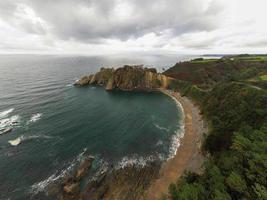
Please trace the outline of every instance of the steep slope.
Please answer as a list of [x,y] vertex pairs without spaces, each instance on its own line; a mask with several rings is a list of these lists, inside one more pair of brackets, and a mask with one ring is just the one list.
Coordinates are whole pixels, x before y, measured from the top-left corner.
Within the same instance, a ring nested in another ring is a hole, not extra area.
[[242,80],[247,79],[256,75],[263,71],[267,71],[267,62],[262,59],[254,60],[256,59],[241,59],[238,57],[229,58],[227,57],[220,59],[197,59],[187,62],[181,62],[176,64],[172,67],[164,72],[163,74],[167,76],[194,84],[203,86],[209,86],[221,81]]

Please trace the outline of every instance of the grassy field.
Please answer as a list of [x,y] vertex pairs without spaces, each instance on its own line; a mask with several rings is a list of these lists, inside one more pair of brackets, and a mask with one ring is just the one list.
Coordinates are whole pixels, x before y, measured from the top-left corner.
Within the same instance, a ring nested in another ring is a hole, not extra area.
[[220,59],[209,59],[197,60],[198,59],[190,61],[193,63],[206,63],[215,62],[219,60]]
[[262,55],[264,56],[243,56],[245,57],[241,56],[240,56],[233,58],[239,60],[252,61],[267,61],[267,55]]
[[263,81],[267,81],[267,75],[264,75],[260,76],[260,79]]

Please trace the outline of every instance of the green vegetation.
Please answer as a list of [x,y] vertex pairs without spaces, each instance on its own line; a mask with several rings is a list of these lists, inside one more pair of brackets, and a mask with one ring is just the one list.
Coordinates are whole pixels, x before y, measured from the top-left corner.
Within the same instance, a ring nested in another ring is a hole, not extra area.
[[260,79],[263,81],[267,81],[267,75],[264,75],[260,76]]
[[259,90],[235,83],[228,83],[224,84],[220,84],[211,91],[206,93],[206,97],[202,100],[202,110],[206,118],[210,119],[211,129],[205,141],[204,150],[211,155],[210,159],[204,164],[204,173],[200,175],[188,173],[176,184],[170,185],[170,195],[173,200],[202,199],[256,199],[267,199],[267,176],[266,172],[267,166],[267,94],[266,90]]
[[251,55],[253,56],[247,55],[243,55],[245,56],[239,56],[233,57],[234,59],[239,60],[254,61],[267,61],[267,55],[263,55],[259,56],[255,55],[256,56]]
[[[164,74],[170,77],[196,85],[200,88],[206,89],[209,88],[213,88],[217,83],[222,82],[246,80],[259,76],[263,72],[267,72],[267,56],[257,56],[257,57],[245,55],[244,56],[230,57],[226,57],[219,59],[196,59],[189,62],[185,62],[177,63],[176,65],[164,72]],[[250,57],[252,59],[246,59]],[[250,61],[253,60],[253,62]]]
[[[178,90],[184,95],[189,96],[198,103],[204,116],[209,122],[210,128],[203,145],[203,152],[209,156],[203,167],[203,173],[199,175],[191,172],[186,172],[182,178],[176,183],[169,185],[169,195],[172,200],[226,200],[231,199],[236,200],[240,199],[255,200],[267,200],[267,100],[267,86],[266,81],[267,75],[265,75],[267,70],[266,65],[260,64],[250,68],[243,60],[249,56],[245,55],[239,57],[236,61],[223,60],[223,63],[228,63],[229,67],[233,65],[238,69],[237,64],[242,65],[239,72],[235,74],[228,79],[223,78],[211,84],[205,89],[201,88],[203,84],[196,85],[189,81],[174,80],[170,86],[171,89]],[[252,81],[245,80],[251,77],[261,77]],[[182,69],[172,69],[177,72]],[[241,57],[243,61],[237,60]],[[183,65],[181,62],[177,67]],[[227,74],[224,71],[223,75]],[[204,78],[211,78],[207,76]]]
[[203,89],[202,89],[195,85],[191,85],[190,83],[183,81],[178,80],[176,79],[177,80],[172,80],[170,84],[169,85],[169,89],[176,91],[178,91],[184,96],[188,96],[195,100],[196,102],[200,102],[205,96],[206,95],[206,91]]
[[215,62],[219,60],[220,59],[208,59],[199,58],[192,60],[191,63],[204,63]]

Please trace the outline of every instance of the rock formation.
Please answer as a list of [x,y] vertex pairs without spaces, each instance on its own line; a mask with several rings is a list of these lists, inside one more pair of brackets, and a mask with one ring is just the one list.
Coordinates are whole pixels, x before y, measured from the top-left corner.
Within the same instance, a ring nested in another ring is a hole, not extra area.
[[169,78],[163,74],[157,73],[156,69],[152,68],[144,68],[142,65],[134,66],[125,65],[124,67],[116,69],[110,68],[101,68],[101,70],[94,75],[84,76],[74,84],[78,86],[92,85],[94,84],[104,86],[106,90],[110,90],[117,89],[125,91],[140,90],[151,90],[159,88],[164,88],[168,87],[169,82]]
[[76,171],[75,175],[73,176],[67,177],[65,181],[62,184],[62,188],[59,197],[56,199],[61,200],[75,200],[80,199],[80,187],[82,179],[84,178],[90,169],[92,165],[94,158],[89,156],[90,157],[86,158]]

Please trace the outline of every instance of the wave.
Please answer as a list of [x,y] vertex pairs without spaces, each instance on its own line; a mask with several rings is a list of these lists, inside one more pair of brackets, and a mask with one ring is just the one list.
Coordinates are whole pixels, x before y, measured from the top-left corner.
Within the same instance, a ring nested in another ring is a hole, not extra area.
[[163,141],[161,140],[159,140],[156,144],[156,146],[160,146],[163,145]]
[[19,115],[15,115],[9,118],[1,119],[0,122],[0,128],[3,129],[7,128],[8,127],[13,127],[13,126],[18,124],[19,122],[20,117]]
[[40,113],[35,113],[37,114],[33,114],[30,119],[27,123],[27,124],[38,121],[38,120],[42,118],[40,117],[44,114]]
[[169,129],[161,126],[155,123],[153,123],[154,126],[160,130],[165,130],[163,131],[169,132]]
[[4,118],[5,117],[12,112],[13,112],[14,108],[10,108],[10,109],[0,112],[0,119]]
[[7,141],[11,144],[9,145],[15,146],[19,145],[21,142],[23,138],[24,137],[19,137],[13,140],[11,140]]
[[169,150],[168,159],[170,159],[174,157],[175,156],[180,145],[181,138],[185,137],[184,136],[184,125],[180,125],[180,129],[177,130],[175,136],[174,134],[171,138],[171,141]]
[[49,185],[58,181],[68,176],[74,169],[85,157],[85,155],[87,151],[86,147],[78,156],[69,163],[68,162],[68,167],[61,170],[56,171],[56,172],[44,180],[34,184],[31,186],[30,193],[34,194],[35,195],[39,193],[40,192],[45,192]]
[[130,157],[126,156],[121,159],[121,161],[119,161],[115,168],[118,169],[122,169],[126,167],[135,166],[140,167],[144,167],[149,163],[156,161],[162,161],[166,160],[165,156],[162,154],[158,154],[154,155],[146,156],[146,157],[134,155]]
[[51,136],[41,135],[34,135],[28,136],[22,135],[17,138],[13,140],[9,140],[8,143],[13,146],[17,146],[23,142],[24,141],[34,139],[41,138],[45,139],[49,139],[53,138]]
[[178,126],[180,129],[178,128],[175,133],[176,134],[171,137],[171,141],[169,151],[168,159],[170,159],[174,157],[175,156],[180,145],[181,138],[185,137],[184,136],[185,131],[184,122],[184,110],[182,104],[173,96],[171,94],[165,93],[167,95],[172,98],[175,102],[178,108],[180,108],[182,115],[182,119],[179,121]]
[[69,83],[71,84],[67,84],[66,87],[73,87],[74,85],[74,83]]

